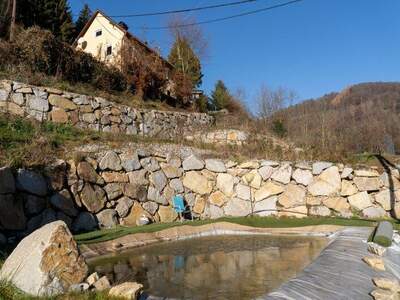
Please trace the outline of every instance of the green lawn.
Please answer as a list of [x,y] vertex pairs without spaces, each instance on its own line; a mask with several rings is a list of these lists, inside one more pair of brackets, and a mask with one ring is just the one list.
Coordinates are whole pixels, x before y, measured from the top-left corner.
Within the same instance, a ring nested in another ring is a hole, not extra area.
[[[107,230],[100,230],[75,236],[76,241],[80,244],[89,244],[107,241],[115,239],[129,234],[142,233],[150,233],[177,226],[188,225],[193,226],[197,226],[224,221],[236,224],[262,228],[282,228],[299,227],[315,225],[328,225],[351,226],[375,226],[378,220],[367,220],[355,218],[351,219],[339,218],[306,218],[302,219],[290,218],[258,217],[240,217],[238,218],[223,218],[215,220],[187,221],[183,223],[179,222],[163,224],[154,224],[138,227],[124,227],[120,226],[116,228]],[[400,229],[400,225],[397,221],[393,221],[394,229]]]

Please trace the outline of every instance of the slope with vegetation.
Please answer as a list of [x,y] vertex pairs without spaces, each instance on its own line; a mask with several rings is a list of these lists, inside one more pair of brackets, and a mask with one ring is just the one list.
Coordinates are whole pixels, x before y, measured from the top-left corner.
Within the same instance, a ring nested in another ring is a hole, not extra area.
[[400,123],[398,122],[400,114],[400,83],[364,83],[349,87],[340,93],[331,93],[317,99],[312,99],[276,112],[269,119],[270,124],[279,121],[283,126],[288,138],[297,144],[312,151],[317,155],[322,155],[329,158],[339,159],[350,154],[367,152],[372,153],[382,152],[394,154],[400,149]]

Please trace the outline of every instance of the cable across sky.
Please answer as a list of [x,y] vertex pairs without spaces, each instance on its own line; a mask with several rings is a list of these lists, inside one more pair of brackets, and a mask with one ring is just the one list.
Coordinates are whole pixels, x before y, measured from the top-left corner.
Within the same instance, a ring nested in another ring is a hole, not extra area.
[[190,8],[175,10],[164,11],[158,12],[138,13],[134,14],[112,15],[109,17],[120,18],[141,17],[156,16],[172,14],[191,12],[206,10],[225,7],[234,6],[250,3],[259,1],[261,0],[242,0],[240,1],[231,2],[225,3],[212,5],[199,7]]
[[300,2],[305,0],[293,0],[291,1],[290,1],[274,5],[258,9],[241,13],[225,17],[218,18],[202,21],[183,24],[172,26],[149,27],[143,26],[138,28],[146,30],[161,30],[175,28],[181,28],[199,25],[215,23],[224,21],[237,18],[255,14],[260,13],[271,10],[287,6]]

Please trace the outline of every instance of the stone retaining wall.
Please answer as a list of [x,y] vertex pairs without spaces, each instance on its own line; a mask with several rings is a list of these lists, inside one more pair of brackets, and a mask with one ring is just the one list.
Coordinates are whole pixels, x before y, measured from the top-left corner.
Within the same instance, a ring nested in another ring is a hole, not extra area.
[[18,116],[34,118],[39,121],[47,120],[59,123],[69,123],[80,128],[91,129],[99,131],[137,135],[137,134],[169,138],[212,125],[215,119],[211,116],[203,113],[191,113],[150,110],[141,110],[111,102],[103,98],[77,94],[46,87],[37,87],[15,82],[3,80],[0,84],[0,111],[7,112]]
[[118,224],[134,226],[149,222],[171,222],[179,218],[170,204],[173,195],[182,195],[189,206],[194,219],[213,219],[225,216],[246,216],[252,213],[261,216],[295,217],[316,216],[335,216],[349,217],[357,215],[367,218],[379,218],[388,217],[393,204],[396,215],[400,215],[400,178],[398,170],[392,170],[391,174],[381,173],[374,169],[353,170],[352,168],[325,162],[303,163],[274,162],[265,160],[244,162],[240,164],[216,159],[202,159],[195,156],[179,157],[174,154],[155,154],[142,150],[127,150],[123,152],[115,150],[89,154],[79,162],[69,161],[60,161],[47,167],[42,174],[29,170],[4,168],[0,169],[0,230],[9,234],[28,233],[42,225],[58,219],[64,220],[74,232],[91,230],[98,227],[112,227]]

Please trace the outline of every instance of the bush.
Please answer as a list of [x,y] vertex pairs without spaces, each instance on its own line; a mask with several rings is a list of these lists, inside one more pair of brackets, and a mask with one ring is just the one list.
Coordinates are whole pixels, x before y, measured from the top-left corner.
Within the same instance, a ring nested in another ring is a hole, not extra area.
[[12,44],[5,42],[0,42],[0,68],[4,70],[15,69],[20,69],[27,73],[35,74],[40,73],[73,83],[85,83],[90,84],[99,89],[117,91],[122,91],[126,89],[126,80],[122,73],[116,68],[108,66],[86,53],[74,50],[71,46],[56,39],[50,31],[43,30],[37,27],[32,27],[25,30],[21,30],[16,36],[15,40]]
[[278,137],[282,138],[286,136],[287,134],[287,130],[285,126],[283,121],[281,120],[274,120],[272,123],[272,129],[273,133],[277,135]]

